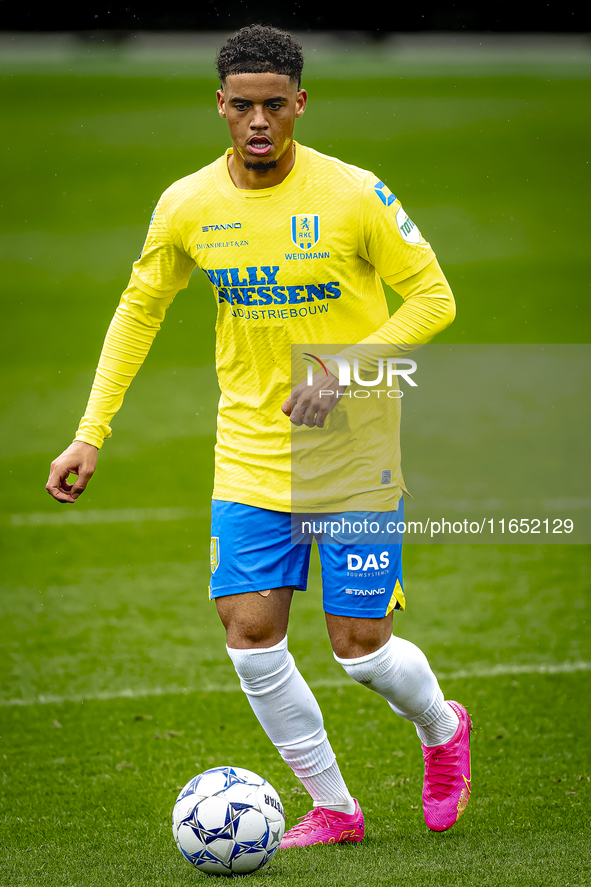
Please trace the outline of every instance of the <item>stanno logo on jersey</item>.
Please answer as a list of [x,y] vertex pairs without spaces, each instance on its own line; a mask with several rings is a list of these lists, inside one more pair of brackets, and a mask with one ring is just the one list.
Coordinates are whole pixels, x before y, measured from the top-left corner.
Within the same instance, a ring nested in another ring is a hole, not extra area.
[[239,229],[243,226],[241,222],[235,222],[233,223],[217,224],[206,226],[202,226],[202,232],[209,232],[221,230],[235,229]]
[[384,182],[378,181],[374,188],[375,191],[380,200],[388,207],[392,205],[396,201],[396,197],[390,191],[387,187]]
[[308,215],[300,214],[291,216],[291,233],[292,241],[296,246],[306,251],[310,250],[319,241],[319,215]]

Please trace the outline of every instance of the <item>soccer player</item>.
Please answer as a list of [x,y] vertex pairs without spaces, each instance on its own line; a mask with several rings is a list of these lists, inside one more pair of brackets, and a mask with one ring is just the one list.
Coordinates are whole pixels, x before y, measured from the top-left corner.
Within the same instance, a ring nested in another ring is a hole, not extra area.
[[[176,293],[186,286],[196,266],[208,276],[218,305],[216,360],[220,390],[212,513],[211,593],[227,633],[227,649],[252,709],[273,744],[312,797],[313,809],[283,836],[282,847],[363,840],[364,816],[344,781],[326,733],[320,708],[288,651],[286,634],[293,591],[306,588],[310,544],[293,544],[290,509],[290,425],[316,435],[338,412],[344,388],[332,373],[316,374],[312,384],[290,385],[291,344],[342,342],[361,347],[403,343],[407,349],[418,348],[450,324],[455,314],[453,296],[433,252],[386,185],[373,174],[294,142],[294,123],[305,111],[308,93],[301,88],[302,50],[287,33],[257,24],[238,31],[219,51],[217,108],[228,124],[232,146],[216,162],[173,184],[158,200],[144,246],[109,328],[86,411],[73,442],[52,465],[46,490],[60,502],[75,503],[95,470],[98,451],[111,432],[110,424]],[[337,663],[355,680],[384,697],[394,713],[413,722],[421,742],[425,763],[423,806],[427,826],[438,831],[450,828],[464,811],[470,794],[470,716],[461,704],[446,701],[424,654],[414,644],[393,635],[393,611],[404,607],[399,538],[368,546],[356,581],[370,585],[379,561],[385,595],[347,595],[349,558],[359,551],[346,541],[320,546],[326,623]],[[397,502],[393,515],[403,517],[402,477],[398,463],[386,475]],[[404,304],[389,318],[381,278],[403,296]],[[351,126],[361,128],[366,124],[352,116]],[[66,482],[70,472],[78,475],[73,486]]]

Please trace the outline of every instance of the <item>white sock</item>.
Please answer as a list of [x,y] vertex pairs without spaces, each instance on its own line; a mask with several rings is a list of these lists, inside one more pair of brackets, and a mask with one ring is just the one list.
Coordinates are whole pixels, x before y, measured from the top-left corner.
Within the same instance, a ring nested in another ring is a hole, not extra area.
[[287,651],[287,637],[271,648],[253,648],[244,650],[227,647],[243,689],[256,716],[267,735],[313,799],[314,805],[351,813],[355,811],[354,802],[341,775],[323,725],[322,715],[316,699],[296,667],[292,655]]
[[449,741],[457,729],[459,722],[457,715],[445,702],[436,678],[421,650],[413,644],[401,638],[392,636],[383,647],[365,656],[353,659],[335,658],[356,681],[373,690],[386,699],[393,711],[414,723],[422,742],[426,745],[437,745]]
[[336,759],[330,767],[311,777],[299,777],[302,784],[314,800],[314,807],[321,807],[330,809],[344,814],[351,815],[355,812],[355,804],[345,785],[337,763]]
[[416,729],[420,739],[425,746],[432,747],[447,743],[454,735],[459,725],[459,720],[457,715],[447,702],[445,702],[442,710],[435,720],[427,725],[422,726],[417,724]]

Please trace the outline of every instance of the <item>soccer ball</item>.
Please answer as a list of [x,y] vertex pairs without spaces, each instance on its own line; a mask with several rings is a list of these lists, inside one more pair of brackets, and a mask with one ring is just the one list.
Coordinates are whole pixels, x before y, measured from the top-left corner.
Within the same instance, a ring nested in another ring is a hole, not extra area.
[[177,846],[184,857],[199,870],[214,874],[231,875],[235,873],[246,874],[261,868],[270,860],[278,848],[285,829],[284,811],[277,792],[265,779],[250,771],[239,767],[222,766],[207,770],[191,779],[181,791],[176,801],[172,815],[172,829]]

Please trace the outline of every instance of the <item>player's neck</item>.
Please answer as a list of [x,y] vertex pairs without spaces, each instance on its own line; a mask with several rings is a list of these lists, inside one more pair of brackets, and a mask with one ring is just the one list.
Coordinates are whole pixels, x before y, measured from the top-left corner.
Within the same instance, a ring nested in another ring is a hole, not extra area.
[[242,190],[255,190],[273,187],[280,184],[292,170],[295,162],[295,148],[292,141],[291,146],[279,160],[274,168],[267,170],[247,169],[244,160],[236,149],[228,156],[228,172],[235,186]]

